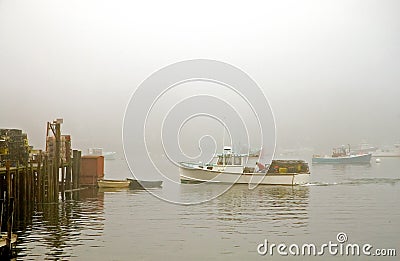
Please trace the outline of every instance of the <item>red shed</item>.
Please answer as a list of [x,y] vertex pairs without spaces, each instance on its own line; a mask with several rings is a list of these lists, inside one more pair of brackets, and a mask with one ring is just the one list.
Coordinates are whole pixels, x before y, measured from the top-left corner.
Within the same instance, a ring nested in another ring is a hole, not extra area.
[[96,186],[97,184],[97,180],[105,178],[104,177],[104,156],[99,156],[87,155],[81,157],[81,167],[79,180],[79,184],[82,185],[87,185]]

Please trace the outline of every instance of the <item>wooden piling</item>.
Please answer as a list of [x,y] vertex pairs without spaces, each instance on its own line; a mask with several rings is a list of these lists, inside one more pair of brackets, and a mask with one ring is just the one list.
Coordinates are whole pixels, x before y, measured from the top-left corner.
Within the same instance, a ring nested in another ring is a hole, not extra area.
[[60,183],[61,187],[60,185],[61,190],[61,193],[64,193],[65,187],[65,167],[63,161],[61,161],[61,182],[60,180],[61,184]]
[[44,155],[43,163],[43,167],[42,170],[43,174],[40,179],[41,181],[40,186],[41,184],[41,194],[42,202],[47,202],[47,183],[48,177],[47,179],[48,173],[48,162],[47,155]]
[[53,200],[54,200],[58,199],[59,189],[59,165],[58,160],[56,157],[53,161],[53,180]]
[[64,200],[65,182],[65,166],[62,166],[61,173],[62,171],[61,176],[61,195],[63,200]]
[[[6,198],[3,199],[3,210],[5,204],[6,211],[5,215],[7,224],[7,231],[5,249],[4,254],[5,252],[6,256],[10,256],[11,252],[12,235],[13,217],[14,203],[14,199],[12,196],[12,186],[13,188],[12,180],[12,176],[10,167],[10,163],[8,160],[6,163],[6,178],[7,190],[5,194],[4,194]],[[1,220],[2,224],[3,220]]]
[[79,171],[78,166],[79,162],[78,155],[79,155],[78,150],[73,150],[73,154],[72,171],[72,183],[73,189],[79,188],[78,187]]
[[38,202],[42,202],[42,196],[41,198],[42,193],[41,174],[42,155],[42,151],[40,149],[37,160],[37,169],[35,177],[35,185],[36,189],[35,192],[35,200]]
[[80,184],[79,179],[81,175],[81,151],[78,150],[78,155],[77,153],[78,159],[77,174],[77,188],[79,188]]
[[47,202],[51,202],[52,201],[53,191],[53,170],[52,163],[49,159],[48,161],[48,169],[47,178],[48,182],[47,183]]
[[[23,198],[24,202],[28,203],[29,201],[29,195],[28,178],[28,170],[27,166],[24,166],[21,175],[22,173],[21,177],[23,181],[24,186],[24,196]],[[25,203],[24,205],[26,205]]]
[[71,174],[72,174],[71,171],[71,165],[72,165],[70,161],[66,167],[66,190],[68,190],[72,189],[71,186],[71,177],[72,179]]
[[3,221],[3,217],[4,205],[4,200],[2,197],[0,200],[0,233],[1,235]]
[[[35,191],[34,180],[34,175],[33,164],[31,163],[29,163],[29,178],[28,182],[29,192],[29,202],[32,203],[34,202],[34,195]],[[32,204],[29,205],[32,206]]]
[[[10,176],[11,182],[10,180],[12,189],[10,197],[14,197],[16,200],[17,201],[16,205],[16,213],[17,217],[20,213],[20,210],[18,202],[20,202],[24,200],[22,199],[24,190],[22,189],[21,188],[22,180],[20,171],[18,170],[19,166],[19,164],[17,164],[17,166],[15,170],[10,170],[11,174]],[[16,191],[19,193],[14,193],[17,195],[13,195],[12,192],[12,191]],[[8,200],[7,197],[5,197],[5,200]]]
[[6,247],[6,251],[8,254],[8,256],[11,256],[11,250],[12,236],[13,218],[14,203],[14,199],[12,196],[8,201],[8,213],[7,228]]
[[11,196],[12,186],[11,178],[10,163],[8,160],[6,163],[6,182],[7,186],[6,197],[7,202],[9,200]]
[[55,149],[54,168],[55,175],[54,176],[54,199],[56,200],[58,199],[59,191],[59,169],[62,165],[60,164],[62,163],[60,155],[61,139],[61,127],[60,123],[56,123],[55,126],[55,138],[56,144]]
[[68,184],[66,185],[70,185],[68,187],[68,189],[71,189],[71,170],[72,164],[71,145],[71,141],[69,138],[66,143],[66,156],[67,164],[66,173]]
[[7,184],[10,186],[6,189],[10,191],[8,191],[7,200],[9,200],[9,198],[13,197],[13,191],[15,191],[17,186],[16,182],[12,182],[16,180],[14,179],[13,181],[13,177],[19,176],[19,162],[16,163],[16,168],[13,174],[9,167],[9,174]]

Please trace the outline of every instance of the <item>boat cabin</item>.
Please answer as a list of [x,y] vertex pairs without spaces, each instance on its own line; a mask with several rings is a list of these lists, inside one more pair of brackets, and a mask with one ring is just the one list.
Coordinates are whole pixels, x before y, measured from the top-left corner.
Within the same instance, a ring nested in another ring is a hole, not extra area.
[[232,153],[232,148],[229,146],[224,146],[223,153],[217,155],[217,165],[230,165],[241,166],[243,163],[243,158],[246,156],[241,154],[236,154]]
[[350,153],[350,146],[349,144],[347,150],[346,148],[343,144],[342,147],[338,148],[334,148],[332,153],[332,157],[341,157],[348,156]]

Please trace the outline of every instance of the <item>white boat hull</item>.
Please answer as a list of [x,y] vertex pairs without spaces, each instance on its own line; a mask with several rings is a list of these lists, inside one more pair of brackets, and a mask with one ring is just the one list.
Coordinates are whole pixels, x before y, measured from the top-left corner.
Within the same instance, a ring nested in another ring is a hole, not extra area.
[[[181,166],[180,169],[180,178],[182,182],[205,182],[239,184],[248,184],[252,183],[251,179],[253,175],[260,178],[255,177],[253,182],[264,185],[300,185],[304,184],[309,183],[310,173],[267,173],[269,174],[261,173],[244,173],[222,172],[215,171],[196,168],[185,167]],[[262,178],[260,183],[256,182]]]

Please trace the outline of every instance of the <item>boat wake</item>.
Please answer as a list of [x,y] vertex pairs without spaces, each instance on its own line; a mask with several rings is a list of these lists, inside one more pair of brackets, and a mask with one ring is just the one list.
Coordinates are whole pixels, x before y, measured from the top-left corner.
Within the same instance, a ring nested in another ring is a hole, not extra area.
[[343,185],[353,185],[374,184],[395,184],[399,182],[400,182],[400,178],[359,178],[355,179],[350,179],[339,182],[316,182],[308,183],[300,186],[324,186]]
[[327,186],[336,185],[339,183],[333,182],[334,183],[318,182],[314,182],[312,183],[308,183],[303,185],[299,185],[302,186],[306,187],[313,186]]

